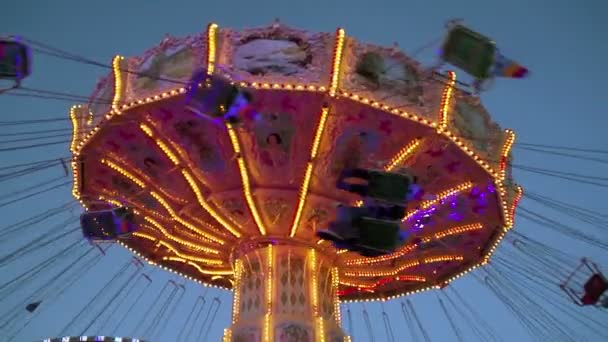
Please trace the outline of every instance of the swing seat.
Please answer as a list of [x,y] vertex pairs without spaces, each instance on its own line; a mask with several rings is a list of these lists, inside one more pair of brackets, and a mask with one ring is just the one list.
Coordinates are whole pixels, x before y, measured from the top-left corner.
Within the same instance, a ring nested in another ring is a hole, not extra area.
[[[560,286],[575,304],[582,306],[601,306],[608,302],[608,296],[604,296],[608,289],[608,281],[595,263],[591,262],[587,258],[583,258],[581,263],[568,277]],[[573,279],[579,278],[582,272],[589,274],[588,278],[583,274],[584,279],[588,279],[581,287],[578,283],[573,286],[569,285]]]
[[399,247],[401,240],[399,223],[394,221],[381,220],[369,217],[361,217],[355,225],[359,228],[359,233],[360,237],[357,243],[357,245],[364,249],[382,252],[386,254],[391,253],[397,248]]
[[[358,169],[345,169],[337,180],[336,184],[337,188],[344,190],[377,200],[394,204],[401,204],[405,203],[410,192],[410,187],[413,177],[399,173],[374,170]],[[357,181],[356,183],[348,180],[353,179]]]
[[443,61],[461,69],[472,76],[479,80],[486,80],[491,78],[491,72],[494,65],[497,49],[495,43],[490,39],[462,25],[456,25],[449,31],[442,48],[441,57]]
[[135,216],[132,210],[124,207],[114,209],[91,212],[87,212],[81,215],[80,219],[82,232],[84,237],[93,241],[112,241],[118,239],[130,238],[132,234],[138,227],[135,221]]
[[214,77],[208,80],[208,85],[199,88],[196,84],[191,85],[191,92],[186,107],[196,114],[209,116],[215,119],[222,118],[232,124],[239,124],[242,120],[240,113],[251,103],[252,97],[250,93],[243,91],[226,80],[219,77]]
[[0,79],[5,79],[12,80],[16,82],[19,82],[30,75],[31,71],[31,57],[30,48],[26,45],[13,38],[0,38]]
[[584,294],[581,299],[581,303],[584,305],[596,305],[599,301],[601,297],[608,289],[608,283],[601,274],[595,273],[590,277],[584,285]]
[[368,196],[375,199],[391,203],[404,203],[407,199],[410,192],[410,179],[408,176],[396,173],[388,172],[381,173],[373,172],[369,182],[369,189]]

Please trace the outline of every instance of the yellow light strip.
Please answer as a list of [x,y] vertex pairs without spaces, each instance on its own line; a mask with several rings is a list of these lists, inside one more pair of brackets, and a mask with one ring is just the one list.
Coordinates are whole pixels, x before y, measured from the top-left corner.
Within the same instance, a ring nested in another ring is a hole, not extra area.
[[182,244],[188,247],[202,252],[211,254],[216,255],[220,254],[219,250],[199,245],[186,240],[174,235],[170,234],[159,222],[148,216],[143,216],[144,220],[149,223],[157,229],[167,238],[177,243]]
[[207,54],[207,71],[208,75],[212,75],[215,71],[216,60],[217,56],[217,35],[218,25],[214,23],[210,23],[208,27],[207,32],[207,41],[208,45]]
[[73,172],[73,181],[72,192],[72,196],[76,199],[82,204],[84,204],[80,197],[81,197],[80,189],[80,185],[79,184],[81,180],[79,176],[79,163],[74,159],[72,159],[71,164]]
[[[424,210],[429,208],[440,203],[444,200],[448,198],[459,194],[472,188],[473,183],[467,181],[461,184],[456,187],[445,190],[437,194],[437,199],[425,201],[420,205],[420,209]],[[419,210],[418,208],[417,210],[413,210],[407,213],[407,214],[402,221],[403,223],[413,217]]]
[[311,149],[309,162],[307,164],[303,182],[302,183],[298,204],[290,232],[290,237],[294,237],[296,235],[306,202],[311,179],[314,165],[317,156],[320,143],[322,139],[329,113],[329,108],[323,106]]
[[70,150],[73,154],[75,152],[77,148],[77,143],[79,142],[80,128],[81,130],[78,120],[78,115],[77,113],[81,106],[72,106],[70,110],[70,118],[73,126],[72,141],[70,146]]
[[[182,168],[181,171],[182,175],[195,195],[200,206],[206,211],[227,230],[237,238],[241,238],[241,233],[226,220],[207,202],[203,195],[194,178],[186,168]],[[150,126],[143,123],[139,125],[143,132],[152,139],[153,139],[166,156],[173,162],[175,166],[184,167],[178,157],[164,141],[159,137],[155,133]]]
[[128,171],[111,161],[106,159],[101,159],[101,163],[107,166],[120,174],[134,183],[142,189],[146,189],[147,187],[144,181],[143,181]]
[[198,257],[190,254],[181,252],[175,247],[164,240],[159,240],[159,244],[165,247],[175,253],[179,257],[195,262],[199,262],[204,263],[210,265],[221,265],[225,263],[220,259],[215,259]]
[[439,232],[435,234],[431,237],[425,237],[421,240],[426,243],[427,243],[435,239],[441,239],[448,236],[456,235],[471,231],[483,229],[483,225],[480,223],[476,223],[474,224],[470,224],[462,226],[451,228],[444,231]]
[[[150,177],[150,176],[141,170],[134,166],[129,163],[129,162],[118,155],[112,152],[107,152],[107,156],[112,160],[117,162],[117,164],[123,165],[123,168],[127,169],[137,177],[143,181],[148,186],[155,183]],[[189,204],[189,201],[183,198],[178,197],[170,193],[162,187],[156,186],[157,190],[161,192],[163,195],[171,200],[183,205]]]
[[414,139],[414,140],[402,148],[391,160],[385,167],[384,170],[388,172],[394,170],[397,166],[402,164],[406,159],[412,155],[421,144],[422,139]]
[[[318,284],[317,267],[317,263],[316,250],[312,248],[308,251],[309,255],[309,270],[312,282],[310,289],[311,293],[310,294],[312,300],[313,318],[314,322],[318,322],[318,319],[321,318],[319,312],[319,301]],[[317,339],[318,340],[324,335],[323,330],[323,326],[317,323],[316,335],[318,336]]]
[[345,30],[341,28],[339,28],[336,33],[336,40],[334,48],[334,54],[331,74],[331,78],[329,91],[329,95],[333,98],[336,94],[337,90],[339,86],[340,76],[342,62],[344,42],[346,37]]
[[498,179],[496,179],[495,184],[497,191],[498,196],[498,200],[501,204],[502,214],[503,219],[505,222],[505,226],[502,228],[505,232],[512,227],[509,224],[510,210],[508,202],[508,196],[506,187],[505,182]]
[[508,158],[512,148],[515,142],[516,136],[513,130],[506,129],[505,132],[507,136],[501,151],[500,160],[500,181],[504,181],[506,176],[506,172],[508,165]]
[[524,189],[520,186],[516,186],[516,192],[517,192],[515,197],[510,211],[508,216],[507,217],[507,227],[511,229],[514,225],[515,214],[520,201],[523,197],[524,193]]
[[339,269],[336,267],[332,267],[332,295],[334,311],[334,315],[335,321],[338,326],[341,326],[341,309],[340,300],[338,294],[339,287],[340,283],[339,274]]
[[348,271],[344,272],[344,276],[351,277],[386,277],[395,276],[399,273],[407,269],[418,266],[422,264],[426,264],[438,262],[455,261],[460,261],[464,260],[464,256],[460,255],[443,255],[445,256],[427,257],[421,260],[415,260],[409,261],[389,271]]
[[444,89],[442,97],[441,106],[439,117],[438,131],[443,131],[447,129],[449,121],[449,113],[451,102],[453,92],[456,81],[456,73],[452,71],[448,71],[448,79],[449,77],[448,83]]
[[190,222],[181,218],[162,196],[157,193],[153,191],[149,193],[153,197],[160,203],[171,216],[172,219],[176,221],[204,237],[212,241],[219,243],[220,245],[224,245],[225,241],[208,232],[201,229],[196,226]]
[[226,123],[233,148],[233,150],[237,157],[238,166],[242,180],[243,186],[243,190],[245,198],[249,208],[254,220],[257,225],[261,235],[266,235],[267,231],[259,213],[252,194],[251,190],[251,186],[245,160],[242,155],[238,138],[236,133],[232,125],[228,123]]
[[155,242],[159,239],[151,235],[141,232],[134,232],[133,235],[134,236],[145,239]]
[[198,278],[196,278],[178,271],[149,259],[138,251],[132,248],[123,242],[118,240],[117,243],[129,251],[137,257],[146,262],[150,265],[158,267],[166,271],[173,273],[182,277],[186,279],[191,280],[206,287],[210,287],[222,289],[227,290],[232,290],[229,288],[224,286],[220,286],[204,282]]
[[417,248],[423,243],[427,243],[435,239],[441,239],[448,236],[465,233],[470,231],[483,229],[483,225],[480,223],[475,223],[454,227],[437,233],[432,236],[422,238],[420,243],[404,246],[394,253],[383,256],[371,258],[362,258],[347,260],[344,265],[353,266],[368,265],[380,263],[399,258],[411,252]]
[[325,342],[325,331],[324,321],[323,317],[319,317],[315,320],[317,320],[318,340],[318,341],[323,342]]
[[210,213],[212,217],[216,220],[232,234],[239,239],[242,236],[240,232],[236,230],[233,226],[218,213],[214,209],[205,199],[202,193],[199,188],[196,184],[194,178],[187,170],[183,169],[182,174],[194,192],[196,196],[198,202],[203,209]]
[[[355,287],[360,289],[373,290],[379,285],[379,282],[374,280],[364,281],[359,281],[349,278],[347,278],[340,281],[340,284],[351,287]],[[422,283],[427,281],[426,277],[422,276],[410,275],[399,275],[394,277],[394,281],[399,281],[418,282]]]
[[[119,201],[112,199],[107,199],[103,196],[99,196],[98,199],[101,201],[103,201],[111,204],[117,207],[119,207],[126,206]],[[139,214],[139,211],[135,210],[135,214]]]
[[232,334],[232,330],[227,328],[225,330],[224,328],[223,342],[233,342]]
[[182,258],[176,257],[172,257],[168,256],[170,257],[163,257],[162,259],[166,261],[170,261],[183,263],[191,266],[197,269],[201,274],[206,275],[232,275],[232,271],[230,270],[220,270],[208,269],[204,268],[197,264],[191,261],[186,260]]
[[232,314],[232,324],[236,324],[239,319],[242,284],[243,268],[243,264],[241,259],[237,259],[235,263],[235,279],[234,292]]
[[264,341],[267,342],[274,340],[271,327],[272,323],[273,287],[273,264],[274,260],[273,247],[274,246],[270,245],[267,248],[267,261],[266,284],[266,313],[264,319],[264,328],[263,332],[264,336]]
[[113,68],[114,84],[114,94],[112,102],[112,109],[115,113],[120,114],[119,105],[122,99],[123,91],[123,80],[122,75],[121,64],[124,59],[124,57],[118,55],[113,58],[112,64]]

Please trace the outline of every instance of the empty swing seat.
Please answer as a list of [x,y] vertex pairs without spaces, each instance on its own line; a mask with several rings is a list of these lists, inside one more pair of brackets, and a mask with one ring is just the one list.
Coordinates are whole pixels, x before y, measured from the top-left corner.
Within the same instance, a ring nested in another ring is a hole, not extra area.
[[114,209],[83,213],[80,219],[82,232],[84,237],[94,241],[111,241],[116,239],[129,237],[137,228],[135,221],[135,217],[132,211],[127,208],[122,207]]
[[12,38],[0,38],[0,79],[6,79],[18,82],[30,75],[31,70],[30,49],[27,45]]
[[480,80],[491,78],[491,73],[495,60],[497,49],[494,43],[488,38],[462,25],[455,25],[448,33],[442,49],[441,57],[444,61],[461,69],[467,73]]
[[598,303],[601,297],[608,289],[608,283],[601,274],[595,272],[588,280],[584,285],[584,294],[581,299],[581,303],[584,305],[594,305]]
[[377,219],[368,217],[363,217],[358,219],[355,224],[359,229],[359,240],[357,243],[361,248],[374,250],[386,253],[392,253],[401,243],[400,228],[398,222]]

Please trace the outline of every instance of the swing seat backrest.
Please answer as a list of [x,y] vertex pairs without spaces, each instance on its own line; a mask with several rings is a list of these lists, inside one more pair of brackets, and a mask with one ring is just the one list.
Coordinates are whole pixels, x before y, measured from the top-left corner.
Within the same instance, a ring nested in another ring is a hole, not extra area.
[[608,291],[608,283],[601,274],[595,273],[590,277],[584,285],[584,294],[581,300],[585,305],[592,305],[597,303],[604,292]]
[[200,109],[208,115],[215,117],[222,117],[227,111],[238,95],[238,88],[232,85],[226,80],[219,77],[212,77],[208,86],[204,86],[196,89],[194,89],[193,99],[201,107]]
[[360,238],[359,242],[361,245],[383,250],[393,250],[399,246],[400,236],[400,228],[398,222],[376,219],[369,217],[363,217],[356,221],[356,225],[360,231]]
[[19,81],[30,75],[31,69],[30,50],[28,46],[14,39],[0,38],[0,79],[6,79]]
[[408,176],[396,173],[386,172],[373,172],[369,182],[369,190],[368,197],[376,198],[391,202],[401,203],[405,202],[408,196],[410,184],[410,179]]

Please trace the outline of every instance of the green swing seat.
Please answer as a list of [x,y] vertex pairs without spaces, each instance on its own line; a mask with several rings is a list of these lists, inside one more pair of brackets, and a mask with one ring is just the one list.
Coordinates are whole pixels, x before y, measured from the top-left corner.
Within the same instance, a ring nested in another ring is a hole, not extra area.
[[387,251],[392,251],[399,247],[400,236],[399,234],[400,230],[399,223],[394,221],[381,220],[368,217],[362,217],[357,220],[356,225],[359,229],[359,238],[358,245],[376,250]]
[[441,56],[444,61],[461,69],[465,72],[480,80],[484,80],[490,78],[493,65],[494,66],[497,49],[494,42],[490,39],[472,30],[461,25],[456,25],[449,31],[443,46]]
[[401,203],[405,202],[409,191],[410,179],[404,175],[396,173],[384,172],[372,172],[369,182],[369,188],[368,197],[392,203]]

